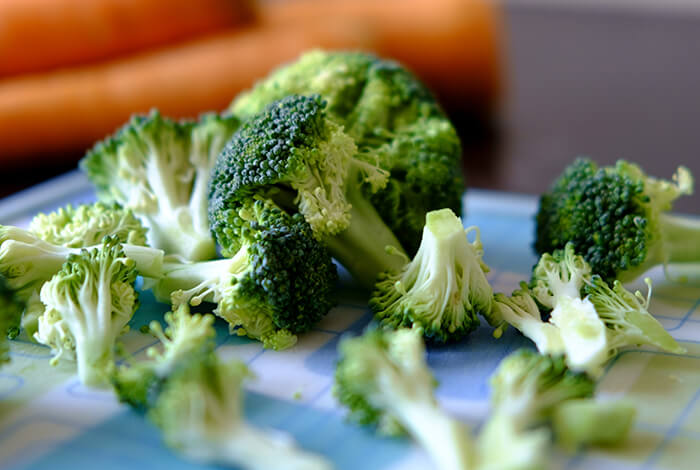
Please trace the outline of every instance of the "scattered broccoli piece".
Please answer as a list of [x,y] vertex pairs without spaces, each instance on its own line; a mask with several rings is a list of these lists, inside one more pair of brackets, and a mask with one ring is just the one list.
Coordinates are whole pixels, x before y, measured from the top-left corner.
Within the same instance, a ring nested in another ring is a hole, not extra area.
[[552,427],[558,445],[572,453],[583,446],[612,446],[617,445],[625,441],[635,420],[636,410],[633,405],[623,402],[598,402],[592,399],[577,399],[566,401],[555,408],[552,417]]
[[60,271],[42,286],[40,296],[46,308],[44,315],[39,318],[39,327],[35,337],[38,342],[50,346],[56,355],[52,363],[59,359],[66,349],[74,349],[77,362],[78,374],[82,383],[88,386],[100,386],[105,384],[114,364],[113,355],[116,338],[123,332],[138,306],[137,294],[133,285],[136,275],[134,261],[126,257],[117,239],[108,237],[102,247],[83,251],[77,255],[70,255]]
[[[461,340],[479,325],[478,313],[489,317],[492,306],[493,293],[485,274],[489,270],[482,260],[483,252],[477,228],[473,227],[465,231],[461,221],[449,208],[428,212],[420,248],[414,258],[399,271],[391,271],[380,274],[369,304],[376,318],[382,326],[393,328],[420,326],[426,338],[440,342]],[[475,241],[470,243],[466,235],[473,229],[476,233]]]
[[327,249],[313,237],[310,226],[300,214],[290,215],[281,210],[271,201],[260,199],[247,200],[237,214],[237,220],[228,227],[237,226],[240,236],[237,241],[239,247],[230,259],[194,263],[164,262],[163,276],[153,288],[157,298],[166,301],[171,299],[174,304],[186,302],[196,305],[203,301],[210,301],[219,304],[214,313],[228,321],[232,330],[263,342],[265,348],[284,349],[296,344],[296,334],[308,332],[334,305],[334,290],[338,279],[337,270]]
[[418,248],[426,212],[442,208],[449,208],[461,215],[461,199],[464,186],[459,162],[461,157],[461,144],[454,128],[429,91],[414,75],[398,63],[361,52],[313,51],[301,56],[297,61],[282,67],[260,82],[250,91],[239,95],[231,106],[232,111],[243,118],[249,118],[261,112],[271,103],[292,94],[306,95],[319,94],[328,104],[328,115],[343,127],[359,148],[358,158],[364,159],[373,165],[378,161],[382,168],[391,174],[386,186],[369,195],[372,205],[409,254],[413,256]]
[[212,315],[189,315],[189,307],[185,303],[174,313],[166,315],[166,331],[152,323],[151,329],[163,342],[164,350],[159,354],[155,349],[149,350],[150,360],[127,367],[120,367],[113,378],[119,398],[147,416],[162,432],[165,443],[186,457],[197,462],[231,464],[250,470],[325,470],[333,467],[322,458],[296,449],[288,437],[258,430],[244,421],[242,409],[243,393],[242,382],[252,375],[243,363],[236,360],[223,364],[214,353]]
[[141,219],[147,227],[149,244],[170,254],[177,254],[189,260],[210,259],[216,257],[216,248],[209,229],[207,216],[208,186],[211,170],[221,149],[239,125],[239,120],[233,116],[204,115],[198,122],[177,122],[162,117],[155,109],[147,116],[134,116],[131,121],[112,136],[96,144],[79,163],[82,169],[97,188],[98,197],[103,201],[120,203]]
[[0,365],[9,361],[9,346],[6,337],[13,338],[17,336],[22,310],[21,304],[16,299],[14,293],[6,284],[4,277],[0,274]]
[[348,418],[362,425],[376,424],[378,433],[392,435],[400,434],[404,428],[429,454],[441,470],[462,470],[472,468],[474,458],[471,439],[468,432],[462,424],[446,415],[435,399],[433,391],[436,383],[425,362],[425,349],[420,328],[392,330],[369,330],[359,337],[343,339],[339,345],[340,358],[335,375],[334,393],[339,402],[349,409]]
[[506,470],[543,468],[546,457],[545,450],[549,440],[549,432],[545,426],[549,423],[556,408],[569,400],[593,396],[595,384],[592,379],[583,373],[575,373],[568,369],[562,357],[553,357],[539,354],[529,349],[521,349],[504,358],[491,378],[491,414],[478,438],[480,468],[486,468]]
[[563,248],[570,241],[576,250],[591,266],[593,271],[609,283],[616,279],[626,282],[636,279],[651,267],[662,264],[700,261],[700,220],[669,215],[673,201],[682,195],[692,193],[693,181],[690,172],[685,167],[679,167],[671,182],[648,177],[637,165],[621,160],[613,167],[599,167],[588,159],[578,159],[568,167],[553,185],[550,191],[542,195],[537,216],[535,250],[540,254]]
[[614,281],[612,289],[600,276],[594,275],[585,285],[583,291],[595,308],[598,315],[607,327],[608,339],[608,355],[612,356],[619,348],[636,345],[650,345],[666,351],[682,355],[686,352],[648,311],[652,291],[650,279],[645,278],[648,288],[648,293],[646,298],[638,291],[633,293],[625,289],[619,281]]
[[105,236],[115,236],[123,243],[145,246],[147,231],[138,218],[134,216],[131,210],[125,209],[116,203],[109,204],[98,202],[93,204],[83,204],[76,207],[69,205],[48,214],[41,213],[36,215],[30,223],[28,230],[39,238],[52,244],[73,248],[78,248],[100,244]]

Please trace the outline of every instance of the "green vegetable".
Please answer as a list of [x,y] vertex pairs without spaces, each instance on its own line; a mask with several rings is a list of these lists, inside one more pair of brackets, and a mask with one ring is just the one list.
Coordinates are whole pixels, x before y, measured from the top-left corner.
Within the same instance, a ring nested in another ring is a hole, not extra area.
[[15,298],[14,293],[6,284],[4,277],[0,275],[0,366],[4,363],[9,362],[10,358],[9,353],[9,345],[6,337],[13,338],[18,334],[17,330],[22,311],[21,305]]
[[[478,313],[490,317],[493,293],[485,274],[489,270],[482,260],[483,252],[477,228],[465,230],[460,219],[449,208],[428,213],[420,247],[415,257],[400,270],[384,272],[380,275],[369,303],[371,309],[382,326],[393,328],[420,326],[426,338],[440,342],[452,341],[462,339],[479,325]],[[476,231],[475,242],[469,242],[466,235],[472,230]]]
[[615,446],[625,441],[635,420],[637,410],[630,404],[622,402],[598,402],[592,399],[578,399],[567,401],[555,408],[552,417],[552,425],[557,443],[571,453],[583,446],[591,445],[600,446]]
[[420,328],[392,330],[369,330],[359,337],[343,339],[339,345],[340,359],[336,367],[334,393],[339,402],[348,408],[348,419],[363,425],[374,424],[380,434],[396,435],[406,431],[427,451],[440,470],[462,470],[472,468],[474,457],[471,439],[468,432],[462,424],[448,416],[439,406],[434,396],[435,381],[425,362],[425,349]]
[[100,386],[105,384],[114,365],[113,355],[116,339],[123,332],[138,306],[137,294],[133,285],[136,275],[133,259],[126,257],[117,239],[108,237],[102,247],[83,251],[77,255],[70,255],[60,271],[42,286],[40,296],[46,308],[45,313],[38,320],[38,330],[35,336],[36,340],[51,347],[55,356],[52,360],[53,364],[64,354],[75,355],[79,376],[82,383],[89,386]]
[[591,160],[579,159],[569,166],[553,185],[550,191],[541,196],[537,220],[535,248],[539,255],[562,248],[571,241],[574,248],[591,266],[594,273],[599,274],[607,283],[617,279],[623,282],[634,280],[650,268],[662,264],[700,261],[700,220],[669,215],[673,201],[682,195],[692,193],[693,181],[690,172],[681,166],[670,182],[649,177],[635,164],[621,160],[613,167],[599,167]]
[[230,259],[192,263],[169,261],[163,264],[163,275],[152,288],[158,299],[179,304],[188,302],[195,306],[205,300],[219,304],[214,312],[229,322],[231,329],[263,342],[264,346],[275,349],[284,349],[296,344],[296,334],[308,331],[334,306],[334,289],[338,278],[336,268],[325,246],[313,238],[310,227],[300,214],[290,216],[269,200],[253,199],[245,202],[238,212],[235,227],[240,236],[237,240],[238,247]]
[[234,114],[243,118],[249,118],[261,112],[271,103],[292,94],[307,95],[318,94],[328,103],[327,113],[354,141],[359,151],[357,157],[373,165],[377,164],[390,174],[386,186],[373,191],[362,190],[384,222],[409,254],[414,254],[418,247],[427,211],[450,207],[456,214],[461,214],[461,199],[464,186],[460,167],[461,147],[457,133],[427,88],[412,74],[398,63],[361,52],[335,52],[313,51],[301,56],[298,60],[275,71],[249,91],[238,96],[230,108]]
[[257,429],[245,422],[242,407],[243,395],[242,382],[252,375],[244,364],[236,360],[223,364],[214,353],[212,316],[189,315],[189,308],[184,304],[174,313],[166,315],[167,328],[164,330],[152,323],[152,331],[163,341],[164,351],[160,354],[154,349],[149,352],[150,360],[118,369],[112,378],[119,398],[147,416],[162,432],[165,443],[185,457],[197,462],[229,464],[240,468],[252,470],[325,470],[333,467],[324,459],[297,449],[287,436]]
[[95,145],[79,164],[97,188],[98,197],[103,201],[120,203],[140,218],[148,229],[148,240],[150,245],[189,260],[213,259],[216,255],[215,245],[210,233],[207,219],[208,187],[211,169],[219,152],[239,125],[238,119],[232,116],[204,115],[199,122],[177,122],[161,117],[157,110],[146,116],[134,116],[131,121],[113,135]]

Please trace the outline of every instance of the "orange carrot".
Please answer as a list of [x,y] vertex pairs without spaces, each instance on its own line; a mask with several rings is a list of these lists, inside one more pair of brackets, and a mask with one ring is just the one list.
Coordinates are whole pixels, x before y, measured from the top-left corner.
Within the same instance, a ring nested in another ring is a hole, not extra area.
[[246,19],[250,11],[246,0],[1,0],[0,5],[0,77],[24,73],[37,72],[109,58],[141,49],[156,46],[223,29],[240,23]]
[[492,107],[498,103],[502,86],[501,16],[498,6],[491,0],[289,0],[261,2],[256,15],[260,23],[273,25],[292,24],[305,24],[333,19],[356,20],[361,22],[372,36],[375,52],[382,56],[395,58],[414,70],[437,94],[450,101],[481,107]]
[[337,23],[327,21],[317,25],[308,25],[304,28],[247,29],[231,32],[185,44],[102,64],[38,75],[0,81],[0,165],[10,166],[27,163],[16,158],[29,155],[34,161],[64,152],[81,152],[125,122],[133,112],[146,112],[153,107],[158,107],[164,115],[176,117],[195,116],[205,110],[224,110],[235,95],[284,62],[295,59],[301,52],[314,47],[331,48],[368,46],[362,26],[347,22]]

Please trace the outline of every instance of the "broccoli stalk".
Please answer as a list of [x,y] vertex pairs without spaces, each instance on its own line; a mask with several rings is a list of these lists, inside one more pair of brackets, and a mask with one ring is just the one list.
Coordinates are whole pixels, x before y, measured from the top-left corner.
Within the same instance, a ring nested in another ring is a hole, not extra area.
[[700,263],[700,220],[669,215],[674,200],[683,195],[692,193],[693,183],[692,175],[685,167],[679,167],[671,182],[648,177],[637,165],[621,160],[613,167],[599,167],[590,160],[580,159],[570,165],[553,185],[550,191],[542,195],[537,218],[535,249],[541,254],[563,248],[568,243],[572,243],[576,252],[582,255],[596,273],[609,283],[616,279],[624,282],[633,281],[653,266],[671,263]]
[[433,394],[435,382],[425,362],[425,351],[420,328],[391,331],[372,330],[359,337],[342,340],[339,346],[340,356],[336,371],[334,393],[340,403],[349,408],[348,418],[362,424],[374,424],[378,426],[378,432],[391,435],[400,433],[405,429],[428,453],[435,462],[437,467],[443,470],[462,470],[470,468],[474,458],[469,434],[462,424],[449,417],[439,406]]
[[567,401],[557,406],[552,415],[552,427],[558,445],[569,452],[576,452],[581,446],[594,445],[614,446],[622,442],[626,439],[635,420],[637,410],[631,405],[624,402],[598,402],[593,399],[582,398]]
[[98,197],[105,201],[115,201],[132,210],[147,225],[149,244],[170,254],[175,254],[190,260],[212,259],[216,254],[215,245],[209,230],[206,213],[210,172],[219,151],[238,126],[239,122],[234,116],[221,117],[210,114],[203,116],[199,122],[177,122],[161,117],[157,110],[146,116],[136,116],[113,136],[95,145],[79,164],[97,188]]
[[[479,325],[478,312],[488,317],[491,313],[493,293],[485,274],[489,269],[481,260],[483,252],[477,229],[473,228],[465,230],[460,219],[449,208],[428,213],[420,247],[413,260],[407,263],[401,270],[384,272],[380,277],[370,300],[370,306],[381,325],[394,328],[416,325],[421,327],[426,337],[441,342],[461,339]],[[470,243],[466,235],[472,230],[476,231],[475,241]]]
[[[116,338],[123,332],[138,306],[137,295],[133,286],[136,275],[134,261],[124,255],[117,238],[107,238],[103,247],[83,251],[77,255],[70,255],[60,271],[42,286],[40,296],[46,307],[46,314],[53,319],[47,322],[39,321],[39,329],[35,336],[36,341],[49,346],[60,355],[68,344],[74,346],[79,378],[86,386],[99,386],[104,385],[114,364],[113,355]],[[63,329],[70,334],[72,341],[55,341],[62,336],[55,333],[54,329]]]

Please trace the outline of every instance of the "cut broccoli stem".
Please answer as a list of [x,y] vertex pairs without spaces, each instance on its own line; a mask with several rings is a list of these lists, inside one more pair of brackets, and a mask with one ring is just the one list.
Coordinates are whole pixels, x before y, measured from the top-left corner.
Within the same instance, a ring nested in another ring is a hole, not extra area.
[[216,246],[207,227],[197,227],[192,219],[192,214],[183,208],[170,212],[159,212],[155,216],[147,215],[142,215],[144,223],[149,229],[148,234],[149,244],[161,248],[168,253],[174,253],[190,260],[201,260],[214,258],[216,254]]
[[[220,282],[224,276],[237,272],[237,268],[242,268],[246,265],[247,251],[244,247],[237,252],[234,258],[190,263],[164,262],[162,269],[162,277],[152,289],[157,300],[168,303],[176,300],[176,303],[189,303],[193,305],[198,305],[203,301],[218,302],[218,297],[214,295]],[[172,299],[171,295],[178,291],[182,291],[177,295],[178,299]]]
[[635,420],[637,410],[631,404],[623,402],[607,402],[601,403],[589,398],[569,400],[556,407],[552,417],[552,424],[558,445],[570,452],[576,452],[581,446],[590,445],[601,445],[610,446],[620,444],[626,439]]
[[681,217],[663,213],[660,217],[660,224],[662,235],[664,242],[668,247],[668,262],[672,263],[677,262],[700,262],[700,218]]
[[[331,253],[353,276],[364,287],[372,289],[379,273],[391,270],[396,272],[404,266],[408,258],[395,235],[383,221],[374,207],[363,194],[360,185],[349,185],[347,193],[347,200],[351,204],[350,213],[350,226],[345,230],[334,236],[330,237],[326,240]],[[392,247],[396,250],[392,252],[387,251],[387,247]],[[398,257],[396,253],[406,255]]]

